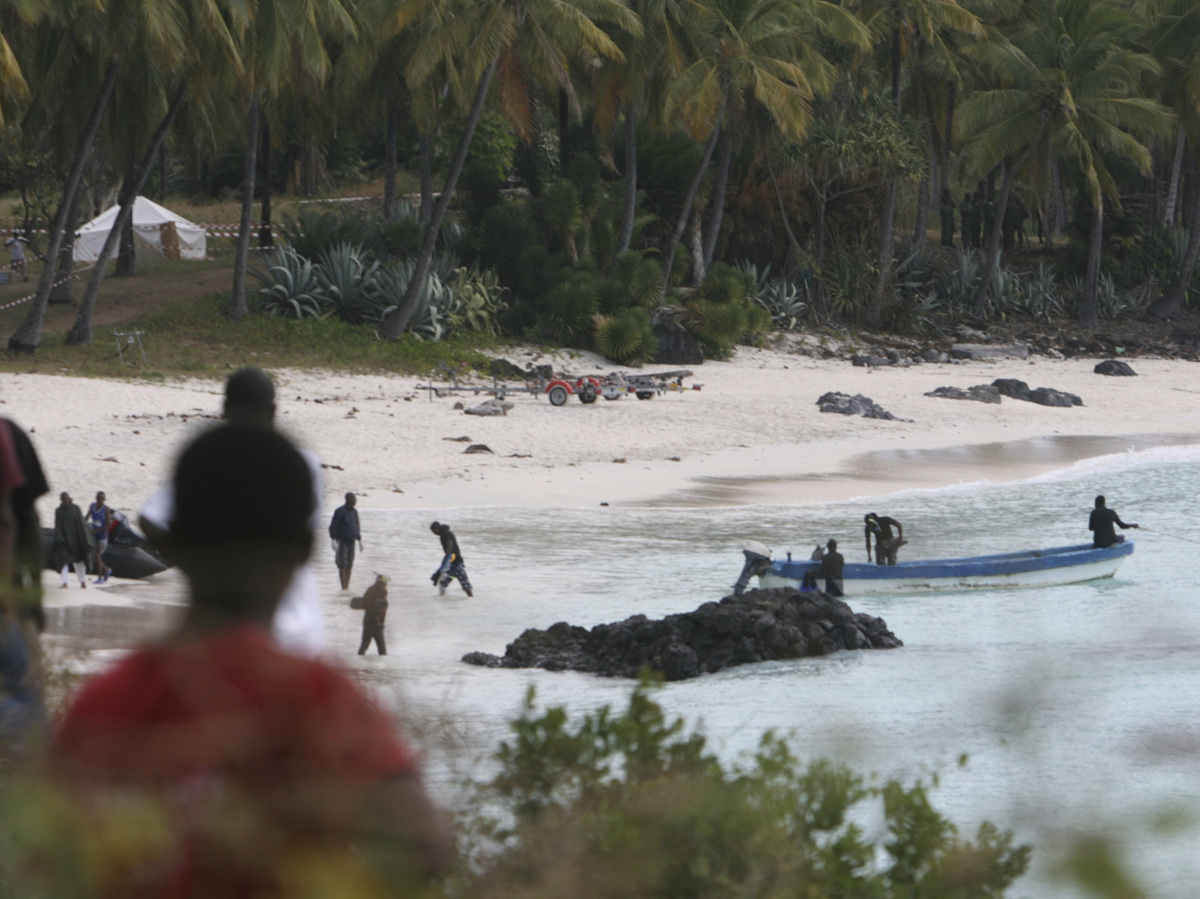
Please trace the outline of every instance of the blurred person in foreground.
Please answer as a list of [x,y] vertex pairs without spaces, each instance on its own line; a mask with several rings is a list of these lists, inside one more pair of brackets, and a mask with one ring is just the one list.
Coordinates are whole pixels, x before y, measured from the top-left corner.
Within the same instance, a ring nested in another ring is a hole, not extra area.
[[41,745],[46,722],[43,694],[44,684],[39,635],[45,624],[42,602],[42,536],[35,503],[49,488],[37,454],[29,437],[13,421],[0,417],[0,761],[26,758]]
[[271,429],[227,424],[201,435],[179,458],[173,482],[175,506],[166,544],[189,583],[191,602],[179,629],[157,645],[143,647],[83,686],[61,722],[51,746],[51,771],[81,803],[79,829],[86,839],[124,827],[124,841],[108,856],[97,852],[96,896],[234,897],[415,895],[448,865],[451,843],[447,829],[421,785],[413,752],[393,732],[392,724],[347,676],[320,661],[282,652],[270,637],[270,621],[297,567],[307,561],[311,548],[312,483],[307,464],[290,442]]
[[[312,657],[324,650],[325,638],[318,582],[312,564],[307,561],[297,568],[276,612],[271,631],[281,648],[297,654]],[[246,367],[235,372],[226,380],[222,416],[224,420],[234,424],[266,428],[274,427],[277,412],[274,383],[268,374],[258,368]],[[169,483],[151,496],[140,510],[139,523],[149,539],[169,557],[166,547],[167,536],[175,511],[173,486]],[[323,481],[321,462],[314,452],[297,447],[309,469],[314,501],[308,527],[314,531],[321,523],[321,500]],[[241,515],[241,502],[234,502],[227,511],[226,519],[233,519]],[[224,519],[217,527],[226,527]]]

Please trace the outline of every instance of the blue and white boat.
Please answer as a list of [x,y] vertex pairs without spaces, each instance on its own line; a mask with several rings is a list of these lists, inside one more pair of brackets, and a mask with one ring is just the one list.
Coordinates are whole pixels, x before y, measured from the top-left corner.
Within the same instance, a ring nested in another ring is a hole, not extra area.
[[[1132,554],[1134,546],[1132,540],[1098,549],[1089,544],[953,559],[900,562],[893,566],[847,562],[844,566],[843,587],[847,596],[883,593],[897,593],[1008,587],[1046,587],[1112,577],[1124,558]],[[807,573],[816,573],[820,566],[820,561],[773,561],[769,569],[758,576],[762,588],[800,587]],[[824,582],[818,579],[818,586],[824,588]]]

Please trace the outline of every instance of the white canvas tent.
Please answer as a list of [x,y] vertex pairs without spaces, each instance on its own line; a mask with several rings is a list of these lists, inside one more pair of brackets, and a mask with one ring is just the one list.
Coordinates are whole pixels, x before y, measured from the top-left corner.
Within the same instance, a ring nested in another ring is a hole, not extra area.
[[[134,203],[133,222],[135,249],[139,259],[164,256],[192,260],[204,259],[206,255],[206,233],[203,227],[196,225],[164,207],[139,195]],[[74,245],[74,261],[79,262],[96,262],[119,213],[119,206],[113,206],[85,225],[77,233]]]

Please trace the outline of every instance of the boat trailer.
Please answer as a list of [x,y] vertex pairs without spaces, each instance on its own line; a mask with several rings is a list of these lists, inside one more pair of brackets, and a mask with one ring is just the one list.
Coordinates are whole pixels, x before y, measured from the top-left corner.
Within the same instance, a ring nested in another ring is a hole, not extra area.
[[547,377],[542,373],[532,370],[528,372],[523,384],[506,383],[494,377],[491,386],[461,385],[455,372],[451,369],[448,374],[451,383],[447,386],[418,384],[416,389],[428,390],[430,399],[453,393],[470,391],[475,395],[486,394],[502,400],[508,396],[526,394],[536,397],[544,394],[552,406],[563,406],[572,394],[585,404],[594,403],[599,397],[612,402],[632,393],[638,400],[649,400],[663,393],[702,389],[700,384],[683,385],[684,379],[692,376],[690,369],[651,373],[612,372],[601,377],[590,375],[579,376],[565,375]]

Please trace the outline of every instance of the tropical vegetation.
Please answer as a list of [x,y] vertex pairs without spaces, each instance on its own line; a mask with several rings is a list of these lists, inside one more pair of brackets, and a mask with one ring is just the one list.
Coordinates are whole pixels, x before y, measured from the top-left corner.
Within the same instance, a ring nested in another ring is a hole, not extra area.
[[[241,200],[226,315],[338,316],[392,340],[409,331],[431,340],[457,328],[592,348],[630,365],[653,359],[656,330],[666,323],[688,329],[704,354],[720,356],[769,332],[827,322],[870,327],[918,327],[946,315],[983,320],[1028,314],[1094,326],[1105,316],[1178,316],[1200,297],[1200,10],[1185,0],[465,0],[4,0],[0,4],[0,191],[19,196],[18,217],[46,263],[10,350],[36,351],[50,298],[71,299],[70,246],[75,225],[116,198],[122,216],[86,286],[67,342],[90,343],[97,289],[112,257],[119,273],[135,269],[130,213],[138,193]],[[378,176],[383,203],[372,211],[347,204],[276,223],[271,199],[279,194],[321,197]],[[949,202],[954,251],[929,238]],[[1035,232],[1045,256],[1013,263]],[[471,300],[454,313],[454,278]],[[733,271],[772,273],[739,282]],[[272,257],[250,252],[285,243]]]

